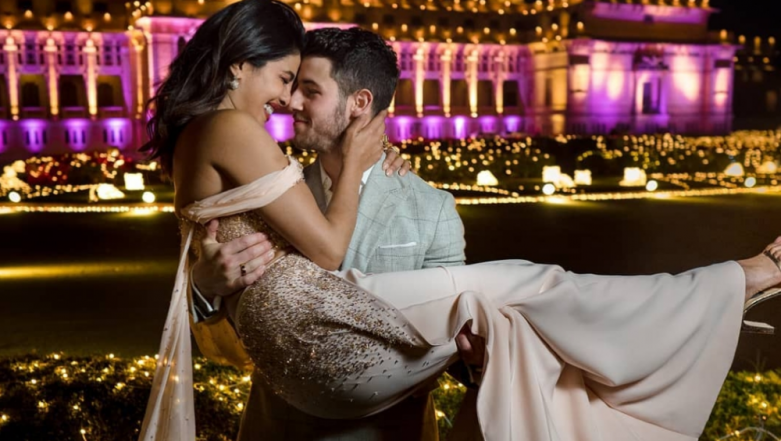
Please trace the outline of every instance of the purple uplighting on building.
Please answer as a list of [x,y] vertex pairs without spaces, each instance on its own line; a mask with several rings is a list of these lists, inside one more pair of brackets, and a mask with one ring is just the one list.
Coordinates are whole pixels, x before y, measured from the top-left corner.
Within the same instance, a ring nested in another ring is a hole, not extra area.
[[[533,135],[677,132],[689,134],[721,134],[731,131],[735,49],[726,30],[715,36],[707,30],[708,17],[715,12],[705,0],[653,4],[573,0],[536,2],[489,0],[478,15],[454,6],[447,11],[415,7],[411,9],[381,2],[357,11],[351,5],[294,4],[309,30],[326,26],[349,27],[356,23],[380,33],[397,53],[401,75],[387,125],[389,137],[395,141],[414,138],[460,138],[521,133]],[[21,10],[3,23],[0,39],[4,44],[0,52],[0,153],[11,159],[35,153],[55,153],[115,147],[131,153],[146,141],[144,105],[168,72],[168,67],[205,18],[224,6],[215,2],[169,0],[109,6],[97,22],[88,14],[71,14],[72,25],[64,26],[63,16]],[[266,126],[274,138],[281,141],[293,137],[291,116],[275,113]]]

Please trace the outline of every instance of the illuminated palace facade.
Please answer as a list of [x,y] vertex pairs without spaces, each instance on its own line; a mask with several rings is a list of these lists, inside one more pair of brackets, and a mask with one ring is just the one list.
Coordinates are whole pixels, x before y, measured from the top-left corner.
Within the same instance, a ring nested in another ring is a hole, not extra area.
[[[441,138],[520,133],[551,135],[560,134],[650,133],[663,130],[691,134],[719,134],[731,131],[734,63],[738,46],[727,31],[708,32],[708,16],[716,11],[704,0],[546,0],[542,1],[496,0],[290,0],[309,27],[357,25],[380,33],[398,53],[401,77],[389,120],[389,135],[396,140],[416,137]],[[167,73],[167,67],[204,19],[226,5],[225,0],[153,0],[149,2],[5,0],[0,10],[0,158],[11,159],[36,154],[116,147],[131,153],[145,138],[144,104]],[[292,125],[289,115],[275,114],[267,127],[278,140],[290,138]]]

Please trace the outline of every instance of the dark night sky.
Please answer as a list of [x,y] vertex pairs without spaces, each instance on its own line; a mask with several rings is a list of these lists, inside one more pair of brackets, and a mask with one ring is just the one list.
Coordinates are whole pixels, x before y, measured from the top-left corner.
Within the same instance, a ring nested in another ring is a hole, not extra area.
[[726,29],[734,31],[736,36],[742,34],[749,38],[755,36],[781,36],[781,1],[777,0],[711,0],[711,6],[720,10],[711,16],[710,28],[715,30]]

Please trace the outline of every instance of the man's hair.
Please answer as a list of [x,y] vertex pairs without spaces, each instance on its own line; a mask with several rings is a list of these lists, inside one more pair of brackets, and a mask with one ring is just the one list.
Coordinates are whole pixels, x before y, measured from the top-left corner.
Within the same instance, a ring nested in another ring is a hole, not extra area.
[[393,98],[399,76],[396,52],[378,35],[356,27],[345,30],[335,28],[322,28],[307,32],[302,58],[309,57],[321,57],[330,60],[332,64],[331,77],[337,82],[342,98],[362,89],[368,89],[373,94],[372,115],[388,108]]

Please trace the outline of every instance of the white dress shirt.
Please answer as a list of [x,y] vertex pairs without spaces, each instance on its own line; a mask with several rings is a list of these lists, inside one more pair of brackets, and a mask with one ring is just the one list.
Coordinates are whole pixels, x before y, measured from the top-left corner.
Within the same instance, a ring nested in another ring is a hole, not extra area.
[[[333,196],[332,186],[333,182],[324,169],[322,163],[318,161],[320,169],[321,180],[325,199],[326,207],[329,206]],[[359,194],[361,194],[363,189],[367,182],[375,165],[372,166],[364,172],[361,179],[361,183],[359,187]]]

